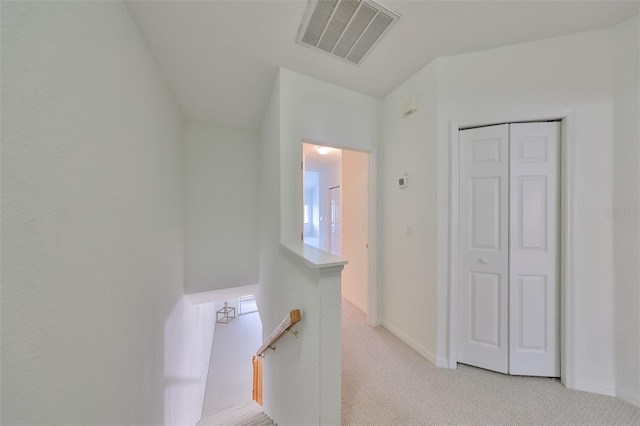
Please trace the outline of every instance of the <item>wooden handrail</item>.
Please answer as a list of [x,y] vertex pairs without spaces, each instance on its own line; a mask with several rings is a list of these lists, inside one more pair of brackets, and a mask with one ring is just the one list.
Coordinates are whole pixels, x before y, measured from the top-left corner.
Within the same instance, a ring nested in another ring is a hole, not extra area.
[[257,356],[260,356],[269,348],[286,332],[290,329],[297,323],[301,320],[301,316],[299,308],[294,310],[290,311],[289,315],[279,324],[273,332],[267,339],[257,352]]

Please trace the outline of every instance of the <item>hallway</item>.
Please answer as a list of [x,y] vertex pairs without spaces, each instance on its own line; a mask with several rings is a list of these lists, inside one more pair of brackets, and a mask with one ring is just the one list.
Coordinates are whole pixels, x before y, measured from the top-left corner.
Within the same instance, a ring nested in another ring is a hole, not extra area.
[[503,375],[460,364],[457,371],[437,368],[383,327],[372,328],[367,325],[365,314],[343,299],[342,324],[342,425],[504,424],[610,424],[623,425],[640,424],[640,409],[615,398],[566,389],[555,379]]

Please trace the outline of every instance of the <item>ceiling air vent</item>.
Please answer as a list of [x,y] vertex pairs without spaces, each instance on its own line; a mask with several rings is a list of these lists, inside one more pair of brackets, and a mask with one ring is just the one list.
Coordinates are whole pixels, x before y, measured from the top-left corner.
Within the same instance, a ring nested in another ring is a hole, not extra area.
[[358,65],[374,45],[399,17],[396,13],[371,0],[310,0],[301,26],[298,35],[297,42],[307,46],[325,52],[354,64]]

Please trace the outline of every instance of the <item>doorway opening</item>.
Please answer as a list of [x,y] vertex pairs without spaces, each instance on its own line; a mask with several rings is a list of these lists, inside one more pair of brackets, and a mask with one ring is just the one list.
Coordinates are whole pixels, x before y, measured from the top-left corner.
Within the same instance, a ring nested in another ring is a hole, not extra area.
[[342,296],[369,316],[371,276],[370,275],[370,206],[371,202],[370,191],[370,153],[330,147],[313,143],[303,143],[303,240],[306,244],[345,258],[349,261],[342,273]]

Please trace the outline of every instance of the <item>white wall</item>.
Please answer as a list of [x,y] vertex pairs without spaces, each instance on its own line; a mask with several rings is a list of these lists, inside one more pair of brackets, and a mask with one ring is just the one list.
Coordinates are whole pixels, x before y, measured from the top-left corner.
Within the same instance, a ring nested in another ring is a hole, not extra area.
[[280,74],[286,78],[287,86],[282,89],[282,140],[286,149],[281,152],[282,167],[280,180],[282,185],[282,208],[281,225],[282,241],[298,241],[302,214],[301,187],[302,183],[299,164],[302,153],[302,139],[327,144],[334,147],[366,151],[372,151],[380,138],[380,123],[375,119],[379,116],[381,102],[377,99],[305,76],[282,68]]
[[613,394],[615,382],[613,316],[613,244],[612,221],[602,213],[612,202],[613,171],[612,166],[613,141],[612,70],[611,51],[618,47],[610,44],[610,31],[602,30],[439,59],[438,64],[438,252],[439,333],[438,350],[440,356],[446,355],[448,273],[449,159],[449,131],[450,119],[462,123],[487,123],[523,119],[542,110],[574,110],[576,124],[576,144],[575,307],[575,386],[579,389],[608,394]]
[[181,120],[156,69],[121,2],[7,2],[2,4],[2,223],[2,424],[193,424],[199,419],[212,332],[212,307],[193,307],[183,296],[183,218],[181,208]]
[[302,313],[301,331],[297,339],[288,334],[280,340],[275,352],[267,351],[263,366],[263,393],[264,411],[279,424],[317,424],[319,416],[319,322],[318,289],[307,267],[296,262],[287,255],[280,246],[280,178],[281,90],[282,78],[280,74],[274,86],[261,128],[259,149],[260,243],[260,264],[257,300],[263,327],[263,340],[270,334],[291,309],[300,309]]
[[319,236],[320,216],[319,197],[319,183],[320,175],[318,171],[307,170],[307,165],[305,164],[304,182],[305,188],[305,195],[304,202],[308,207],[308,222],[304,227],[304,236],[314,237],[317,239]]
[[[203,406],[202,417],[204,419],[227,409],[248,404],[252,399],[253,380],[252,361],[254,355],[262,343],[262,329],[258,312],[244,315],[240,315],[227,324],[217,322],[207,381],[207,387]],[[220,309],[224,306],[224,302],[216,303],[216,309]],[[229,306],[237,305],[237,299],[229,301]]]
[[640,306],[638,301],[640,296],[640,272],[637,267],[640,257],[640,167],[640,138],[639,125],[640,109],[639,22],[637,17],[617,26],[613,32],[612,45],[617,47],[614,51],[614,108],[613,199],[609,209],[611,213],[609,219],[613,225],[614,247],[615,321],[616,375],[616,395],[640,407]]
[[[280,312],[282,300],[279,278],[280,206],[280,170],[280,75],[277,76],[260,128],[258,181],[259,207],[261,213],[259,217],[259,283],[256,298],[263,327],[263,339],[270,333],[278,323],[278,316],[287,312]],[[264,410],[270,416],[278,415],[284,402],[279,403],[280,391],[277,386],[280,375],[277,370],[272,374],[269,369],[264,367],[263,378]],[[275,401],[270,404],[270,397]],[[270,361],[265,361],[266,367]]]
[[[450,123],[479,124],[521,120],[547,113],[561,115],[572,111],[575,117],[576,157],[575,349],[575,387],[608,395],[615,392],[616,375],[625,374],[636,377],[635,367],[616,368],[615,349],[623,357],[637,359],[635,337],[614,343],[614,294],[637,301],[637,269],[624,259],[637,259],[637,222],[616,223],[619,234],[632,235],[621,241],[615,240],[613,220],[605,216],[604,210],[616,207],[614,187],[622,204],[633,206],[638,193],[637,186],[623,187],[627,175],[637,183],[637,62],[637,24],[631,23],[620,31],[625,41],[612,43],[612,30],[602,30],[450,57],[438,58],[391,93],[384,101],[384,132],[382,221],[383,307],[384,325],[428,358],[444,367],[448,355],[450,160]],[[412,97],[419,98],[420,110],[406,119],[399,117],[402,103]],[[617,319],[637,325],[637,306],[632,301]],[[625,266],[619,274],[627,284],[614,283],[614,254]],[[398,190],[396,180],[405,170],[409,175],[409,188]],[[614,134],[620,134],[627,142],[620,148],[614,140]],[[631,324],[618,333],[639,335]],[[613,56],[618,57],[620,71],[613,75]],[[623,110],[632,119],[613,114]],[[615,101],[613,94],[614,79],[618,81]]]
[[370,201],[369,192],[370,185],[369,176],[369,155],[366,153],[348,150],[342,150],[342,157],[342,256],[348,259],[349,263],[345,267],[342,274],[342,296],[367,314],[368,311],[369,295],[369,205]]
[[300,167],[302,155],[302,139],[329,140],[341,146],[372,150],[377,138],[377,110],[379,102],[372,98],[281,69],[270,99],[261,128],[259,150],[260,244],[260,261],[258,301],[263,325],[263,337],[269,335],[291,309],[301,309],[302,317],[297,338],[288,334],[279,343],[275,352],[267,352],[264,363],[264,409],[277,423],[282,425],[333,424],[340,422],[340,377],[341,371],[340,348],[340,271],[319,272],[306,266],[296,257],[280,245],[281,241],[290,242],[299,239],[302,216],[302,177]]
[[[437,237],[436,202],[436,115],[436,62],[432,62],[405,82],[386,97],[384,101],[382,180],[383,199],[381,203],[382,233],[382,277],[383,325],[431,361],[436,364],[437,294],[437,262],[436,241]],[[419,111],[405,118],[402,117],[402,105],[412,97],[418,99]],[[398,186],[398,179],[408,173],[408,186],[402,190]]]
[[185,189],[184,193],[185,215],[185,293],[192,293],[255,284],[258,278],[258,197],[257,190],[258,174],[257,170],[258,136],[256,132],[192,122],[185,124],[184,157]]
[[316,200],[318,192],[318,184],[311,185],[309,182],[310,179],[315,180],[318,176],[316,172],[311,172],[305,171],[305,185],[304,202],[307,207],[308,211],[307,223],[304,224],[304,237],[318,237],[318,231],[319,223],[314,220],[318,211],[317,200]]

